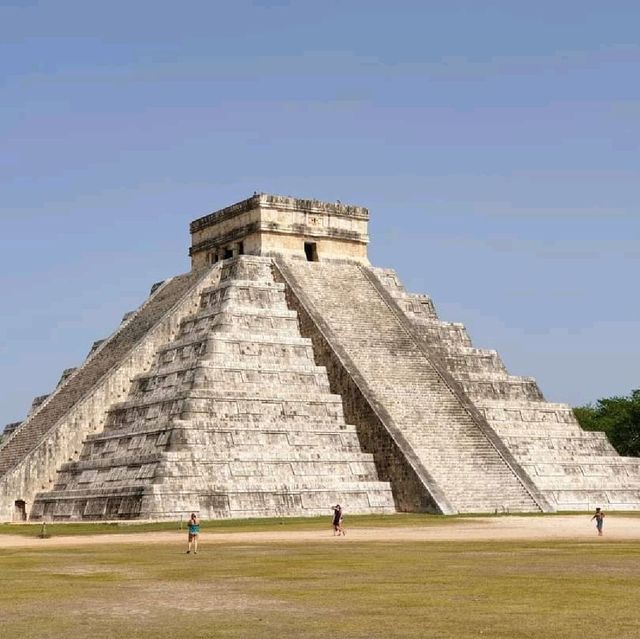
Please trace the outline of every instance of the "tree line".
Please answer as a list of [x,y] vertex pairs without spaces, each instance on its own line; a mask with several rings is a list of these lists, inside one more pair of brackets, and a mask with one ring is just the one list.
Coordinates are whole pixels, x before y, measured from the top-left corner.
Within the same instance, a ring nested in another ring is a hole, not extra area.
[[574,413],[581,427],[586,430],[605,432],[610,442],[621,455],[630,456],[640,456],[640,389],[635,389],[627,396],[616,396],[597,400],[596,403],[574,408]]

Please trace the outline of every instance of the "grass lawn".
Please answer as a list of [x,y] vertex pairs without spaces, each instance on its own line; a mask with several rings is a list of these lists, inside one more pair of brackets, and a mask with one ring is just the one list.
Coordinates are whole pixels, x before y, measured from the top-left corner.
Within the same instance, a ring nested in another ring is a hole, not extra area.
[[357,542],[343,537],[317,543],[243,543],[207,544],[205,533],[198,556],[184,554],[184,536],[176,534],[176,543],[0,550],[0,636],[20,639],[133,637],[148,638],[284,638],[450,638],[463,639],[468,637],[581,639],[601,632],[617,639],[637,638],[640,619],[636,596],[640,586],[640,549],[639,544],[596,539],[584,542]]

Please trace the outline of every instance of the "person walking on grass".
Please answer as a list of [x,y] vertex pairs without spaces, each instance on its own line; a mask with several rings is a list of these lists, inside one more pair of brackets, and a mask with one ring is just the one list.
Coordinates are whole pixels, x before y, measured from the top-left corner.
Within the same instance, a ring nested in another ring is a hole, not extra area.
[[332,507],[333,513],[333,519],[332,524],[333,526],[334,536],[347,535],[342,525],[343,517],[343,512],[340,504],[336,504],[338,505]]
[[192,543],[193,545],[194,554],[197,554],[198,542],[198,538],[200,530],[200,522],[198,518],[195,513],[192,513],[188,524],[188,547],[187,554],[191,553]]
[[605,515],[601,508],[597,506],[595,513],[591,519],[592,522],[595,518],[597,531],[598,536],[603,536],[603,522]]

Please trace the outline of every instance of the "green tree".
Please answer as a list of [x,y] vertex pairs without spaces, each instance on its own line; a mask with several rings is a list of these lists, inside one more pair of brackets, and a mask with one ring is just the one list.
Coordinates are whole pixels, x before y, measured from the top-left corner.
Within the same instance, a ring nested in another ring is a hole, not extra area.
[[604,431],[612,444],[621,455],[640,456],[640,389],[636,389],[628,396],[605,398],[598,400],[595,405],[591,404],[573,409],[574,413],[582,428],[586,430],[593,430]]

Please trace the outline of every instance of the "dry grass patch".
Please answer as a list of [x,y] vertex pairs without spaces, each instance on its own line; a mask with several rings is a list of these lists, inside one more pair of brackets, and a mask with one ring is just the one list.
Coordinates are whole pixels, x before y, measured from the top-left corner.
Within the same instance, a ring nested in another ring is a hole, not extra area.
[[636,639],[640,615],[633,594],[640,586],[640,548],[634,543],[595,540],[582,542],[356,542],[345,538],[332,543],[207,544],[205,538],[198,556],[184,554],[183,544],[93,546],[76,549],[0,551],[0,606],[3,635],[22,639],[136,637],[160,639],[185,635],[191,638],[316,638],[339,634],[342,638],[465,638],[489,636],[496,639],[582,638],[604,624],[608,635],[620,639]]

